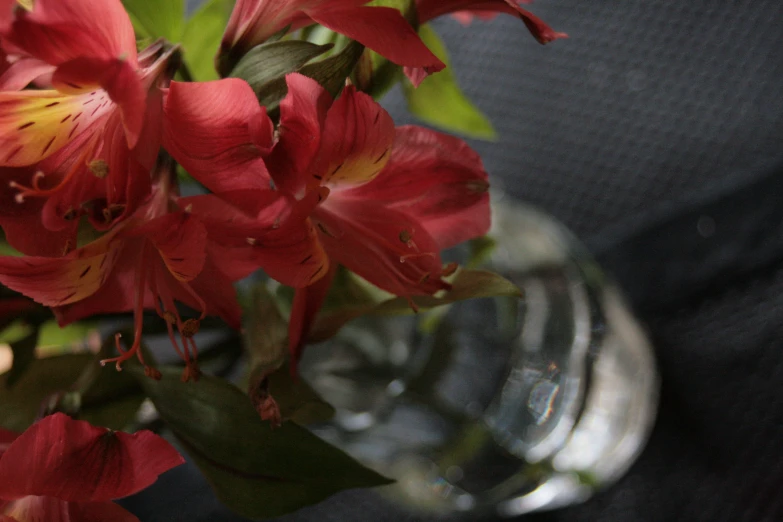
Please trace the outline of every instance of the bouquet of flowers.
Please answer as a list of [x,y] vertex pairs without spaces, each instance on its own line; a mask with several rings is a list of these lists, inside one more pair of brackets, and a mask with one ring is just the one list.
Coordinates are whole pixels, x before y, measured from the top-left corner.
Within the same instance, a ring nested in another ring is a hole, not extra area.
[[[400,81],[413,112],[432,125],[472,135],[491,135],[491,127],[463,96],[446,68],[446,52],[427,22],[448,13],[465,22],[502,13],[519,17],[541,44],[563,37],[511,0],[211,0],[187,18],[182,0],[1,0],[0,6],[0,223],[4,236],[0,261],[0,328],[13,356],[0,385],[0,520],[132,521],[138,519],[111,501],[137,492],[184,460],[171,444],[144,428],[166,429],[204,473],[220,499],[233,510],[252,519],[273,516],[313,503],[345,488],[377,486],[389,481],[315,436],[303,427],[333,412],[295,373],[305,345],[331,337],[348,321],[365,314],[413,312],[467,298],[517,292],[512,284],[493,273],[442,262],[441,251],[484,235],[490,226],[489,185],[480,157],[460,138],[418,126],[398,126],[376,100]],[[156,362],[144,339],[167,336],[179,363]],[[242,375],[231,383],[219,370],[220,361],[243,361]],[[137,413],[148,404],[146,419]]]

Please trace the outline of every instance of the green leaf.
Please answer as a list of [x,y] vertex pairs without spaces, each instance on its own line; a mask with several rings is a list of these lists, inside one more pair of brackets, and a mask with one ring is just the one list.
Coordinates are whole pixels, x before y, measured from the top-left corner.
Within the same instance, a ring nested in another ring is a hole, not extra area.
[[321,398],[308,384],[301,379],[294,379],[288,366],[284,366],[268,375],[268,393],[273,397],[277,404],[283,421],[289,420],[303,426],[326,421],[332,418],[335,413],[335,409]]
[[294,423],[286,423],[273,430],[269,423],[262,421],[246,395],[225,380],[205,375],[196,383],[181,383],[180,370],[173,368],[160,368],[164,378],[156,382],[145,377],[139,364],[127,364],[127,371],[133,372],[152,400],[161,416],[208,479],[220,500],[240,515],[256,519],[278,516],[321,500],[340,490],[359,487],[370,487],[390,483],[387,479],[364,467],[343,453]]
[[34,360],[14,385],[10,388],[8,382],[9,372],[0,376],[0,426],[13,431],[21,432],[34,422],[45,399],[56,393],[67,390],[77,379],[83,370],[93,359],[92,354],[72,354],[61,356]]
[[[521,296],[521,291],[515,284],[501,276],[492,272],[481,270],[464,269],[457,272],[455,279],[451,283],[453,288],[448,292],[438,296],[413,296],[412,299],[419,309],[427,309],[467,299],[500,296]],[[399,297],[379,302],[370,303],[366,302],[353,306],[347,306],[334,310],[327,314],[321,314],[317,319],[310,335],[309,342],[317,342],[333,337],[345,323],[357,317],[364,315],[387,315],[413,313],[407,300]]]
[[309,42],[297,40],[286,40],[262,44],[251,49],[238,63],[231,73],[232,77],[241,78],[248,82],[258,96],[260,103],[269,109],[275,108],[288,91],[285,81],[285,74],[298,71],[310,60],[332,49],[332,44],[318,45]]
[[259,374],[269,373],[281,367],[285,362],[287,351],[287,322],[278,309],[276,300],[268,291],[265,284],[261,283],[254,286],[251,295],[251,303],[245,315],[244,321],[244,334],[245,347],[250,358],[249,365],[252,373]]
[[207,81],[217,79],[218,75],[214,65],[214,57],[219,48],[223,33],[227,24],[233,4],[232,0],[210,0],[202,5],[186,22],[181,42],[184,50],[184,58],[194,79],[198,81]]
[[391,7],[399,10],[403,13],[408,12],[413,6],[415,9],[415,3],[411,0],[373,0],[367,4],[368,6],[381,7]]
[[431,51],[447,65],[445,69],[426,78],[417,89],[404,81],[403,86],[409,110],[425,122],[448,131],[452,131],[469,137],[492,140],[497,138],[496,132],[488,120],[461,91],[452,72],[445,46],[433,29],[426,24],[418,30],[421,38]]
[[98,321],[81,321],[75,322],[63,327],[59,326],[56,320],[50,320],[41,325],[41,329],[38,342],[39,346],[65,346],[82,342],[86,339],[89,334],[97,329],[98,325]]
[[12,370],[0,376],[0,426],[15,431],[22,431],[35,421],[47,401],[47,406],[56,406],[62,400],[66,399],[74,415],[93,424],[117,430],[123,429],[134,417],[145,397],[136,380],[126,372],[118,373],[113,365],[101,366],[98,361],[105,354],[78,353],[30,360],[25,372],[13,383]]
[[479,267],[487,263],[497,246],[497,241],[490,236],[480,236],[469,241],[469,247],[470,251],[469,258],[466,264],[467,268],[474,268]]
[[337,97],[342,90],[345,84],[345,79],[348,77],[364,51],[364,46],[353,40],[338,53],[330,57],[315,63],[308,64],[301,68],[299,72],[319,82],[333,97]]
[[181,40],[184,29],[184,0],[122,0],[124,5],[139,38],[150,38],[154,39],[162,37],[171,42],[177,42]]
[[10,344],[20,340],[28,336],[34,329],[28,322],[20,319],[17,319],[6,325],[0,333],[0,344]]

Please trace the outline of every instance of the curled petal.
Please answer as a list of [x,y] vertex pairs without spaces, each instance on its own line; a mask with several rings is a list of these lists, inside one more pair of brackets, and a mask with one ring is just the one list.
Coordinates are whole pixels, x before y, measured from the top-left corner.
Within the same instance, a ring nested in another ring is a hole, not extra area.
[[394,122],[388,113],[368,95],[356,91],[353,86],[349,86],[344,91],[341,97],[333,104],[328,113],[319,153],[310,172],[313,179],[310,183],[331,185],[336,187],[360,185],[370,181],[379,174],[389,160],[395,133]]
[[54,66],[48,64],[38,59],[25,57],[19,58],[10,63],[6,54],[0,49],[0,90],[5,91],[19,90],[25,87],[33,81],[45,75],[51,74],[54,70]]
[[461,20],[465,21],[465,14],[474,13],[486,19],[492,13],[503,13],[519,17],[539,43],[544,44],[560,38],[567,38],[567,34],[555,31],[539,18],[530,12],[520,7],[519,3],[527,3],[516,0],[417,0],[416,4],[420,23],[425,23],[432,19],[446,14],[460,12]]
[[329,108],[333,101],[331,96],[317,81],[297,73],[293,73],[286,76],[288,91],[286,96],[280,103],[280,124],[278,128],[279,138],[267,160],[274,181],[279,190],[292,194],[296,194],[313,180],[308,177],[308,170],[321,145],[321,136]]
[[489,189],[488,176],[477,153],[459,138],[416,126],[397,127],[397,133],[390,160],[385,169],[372,182],[341,193],[340,197],[374,202],[403,212],[420,223],[436,241],[441,250],[487,233],[490,225]]
[[74,420],[64,414],[58,413],[41,420],[29,428],[10,445],[0,461],[0,499],[18,499],[30,495],[54,497],[68,502],[102,502],[131,495],[151,485],[160,474],[185,461],[170,444],[160,437],[148,431],[127,434],[93,426],[86,422]]
[[296,13],[299,7],[295,1],[263,0],[237,0],[227,25],[221,44],[221,49],[228,49],[237,46],[240,51],[244,51],[255,45],[261,43],[287,25],[289,21]]
[[51,230],[45,227],[40,218],[44,202],[41,198],[26,198],[20,202],[15,199],[19,191],[8,184],[17,183],[28,186],[35,173],[34,168],[15,168],[1,167],[0,172],[0,223],[5,233],[6,241],[15,249],[27,255],[55,257],[62,256],[68,244],[75,245],[76,241],[76,224],[75,220],[69,229]]
[[[174,299],[185,304],[195,310],[201,310],[202,302],[207,306],[203,311],[208,315],[220,316],[231,328],[239,330],[241,326],[241,320],[242,312],[237,299],[236,291],[232,284],[236,279],[230,278],[222,271],[214,261],[217,256],[223,254],[218,247],[210,245],[207,259],[202,270],[195,279],[187,283],[192,291],[187,290],[182,284],[177,284],[173,281],[168,284]],[[198,295],[201,302],[194,299],[194,294]],[[173,277],[167,273],[166,277]]]
[[479,18],[483,20],[490,20],[496,17],[500,13],[489,11],[471,11],[468,10],[464,11],[453,12],[451,16],[463,25],[468,27],[475,17]]
[[345,35],[363,44],[396,64],[421,70],[428,74],[442,70],[446,65],[427,48],[411,25],[403,17],[397,9],[388,7],[374,7],[361,6],[341,9],[308,10],[308,14],[317,22],[334,31]]
[[195,278],[201,271],[204,265],[206,256],[207,232],[203,224],[196,218],[188,212],[174,212],[158,217],[132,229],[131,236],[145,236],[154,245],[171,274],[179,281],[189,281]]
[[241,79],[227,79],[212,82],[196,83],[172,82],[164,107],[164,146],[187,171],[213,192],[248,189],[269,189],[269,178],[261,154],[271,148],[273,140],[273,128],[264,108],[260,107],[251,87]]

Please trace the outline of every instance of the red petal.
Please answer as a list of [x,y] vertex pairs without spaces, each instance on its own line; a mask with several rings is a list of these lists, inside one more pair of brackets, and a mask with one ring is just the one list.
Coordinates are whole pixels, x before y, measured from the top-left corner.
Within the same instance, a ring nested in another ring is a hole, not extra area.
[[[311,222],[307,218],[318,202],[318,192],[311,193],[305,198],[292,204],[282,199],[279,192],[265,191],[247,191],[243,194],[252,199],[269,201],[269,208],[273,212],[266,212],[266,208],[259,208],[257,214],[249,214],[241,211],[226,201],[211,195],[183,199],[180,204],[192,205],[192,211],[204,222],[213,241],[226,247],[216,250],[215,262],[230,278],[236,280],[260,268],[273,278],[289,286],[298,287],[304,286],[323,274],[328,262]],[[224,193],[232,201],[234,193]],[[272,195],[280,200],[272,204]]]
[[441,70],[446,66],[423,43],[416,32],[396,8],[384,7],[370,7],[362,6],[350,8],[335,9],[330,6],[322,10],[316,8],[305,12],[315,21],[334,31],[345,35],[363,44],[396,64],[421,69],[430,74]]
[[120,506],[112,502],[103,502],[85,503],[77,502],[68,504],[68,510],[70,517],[69,522],[140,522],[138,518],[134,515]]
[[432,293],[449,287],[440,281],[441,263],[438,246],[423,226],[414,219],[400,211],[385,207],[372,200],[357,200],[334,197],[329,199],[314,212],[313,218],[321,232],[320,238],[331,260],[340,263],[377,286],[396,295],[403,296]]
[[[115,113],[105,127],[101,148],[90,161],[102,159],[108,167],[108,173],[104,180],[96,180],[94,175],[86,171],[79,178],[74,180],[74,192],[70,197],[69,207],[78,208],[85,199],[85,184],[98,181],[97,186],[100,194],[93,203],[92,225],[101,230],[105,230],[134,213],[143,203],[151,192],[150,169],[139,162],[135,153],[128,148],[125,131],[120,123],[120,118]],[[154,137],[147,135],[142,138],[145,143]],[[103,214],[103,210],[109,210],[108,214]],[[159,140],[156,147],[160,146]]]
[[308,170],[321,144],[321,135],[329,108],[332,103],[331,95],[316,81],[297,73],[286,75],[288,93],[280,104],[280,112],[279,139],[267,161],[272,176],[278,189],[289,194],[297,194],[309,182]]
[[186,212],[175,212],[153,219],[129,231],[127,237],[145,236],[156,248],[167,268],[178,281],[189,281],[195,278],[202,270],[206,257],[207,232],[204,226],[197,218]]
[[486,234],[490,225],[489,189],[488,176],[477,153],[459,138],[416,126],[398,127],[391,159],[381,174],[370,183],[342,193],[340,197],[375,202],[379,205],[400,210],[420,223],[436,241],[440,249],[447,249],[464,241]]
[[45,228],[36,216],[28,216],[28,219],[5,220],[0,218],[0,222],[9,245],[18,251],[28,255],[54,257],[60,256],[76,244],[76,226],[69,229],[54,231]]
[[13,16],[13,12],[17,6],[17,0],[0,0],[0,31],[5,31],[10,24],[12,20]]
[[7,37],[10,42],[31,55],[53,65],[60,65],[71,60],[82,57],[112,59],[124,57],[135,66],[137,57],[134,31],[129,18],[119,0],[34,0],[32,12],[18,10],[18,14]]
[[[193,280],[187,283],[193,291],[206,305],[204,312],[208,315],[220,316],[229,326],[237,330],[241,328],[241,318],[242,312],[237,300],[236,290],[232,284],[233,280],[220,270],[209,256],[200,274]],[[201,310],[200,305],[193,297],[192,293],[188,291],[180,284],[176,284],[172,281],[169,286],[174,299],[185,304],[195,310]],[[209,248],[208,252],[211,256],[218,248]]]
[[178,205],[198,217],[206,226],[210,237],[224,244],[243,244],[247,237],[271,228],[287,217],[291,209],[290,200],[279,191],[267,190],[224,191],[218,196],[212,194],[179,198]]
[[170,444],[160,437],[148,431],[127,434],[93,426],[86,422],[74,420],[63,414],[58,413],[41,420],[29,428],[14,441],[0,460],[0,498],[17,499],[28,495],[49,496],[70,502],[102,502],[130,495],[150,486],[160,474],[185,461]]
[[[43,75],[52,73],[55,67],[34,58],[21,58],[11,63],[6,63],[0,67],[0,90],[7,91],[18,90],[22,89],[35,80]],[[0,49],[0,63],[5,62],[7,57],[4,52]]]
[[[76,58],[57,68],[52,77],[52,85],[60,91],[77,94],[92,90],[96,87],[102,88],[119,107],[129,148],[135,147],[140,135],[144,121],[147,94],[137,73],[135,64],[123,59]],[[97,110],[94,106],[84,106],[84,110],[91,113]]]
[[264,108],[260,107],[254,93],[247,83],[238,79],[227,79],[212,82],[196,83],[172,82],[164,107],[164,146],[187,171],[213,192],[218,193],[231,190],[256,189],[269,189],[269,178],[261,154],[273,145],[273,128]]
[[[52,308],[60,326],[64,326],[72,322],[90,317],[97,314],[107,314],[127,312],[134,309],[137,284],[136,272],[140,266],[139,251],[134,252],[134,245],[129,248],[123,249],[123,254],[119,259],[105,281],[95,293],[81,300],[65,305]],[[154,309],[154,301],[151,292],[146,291],[144,295],[144,309]]]
[[357,92],[353,86],[349,86],[329,110],[318,156],[309,171],[313,178],[312,184],[326,184],[337,187],[359,185],[368,182],[378,175],[389,159],[395,133],[394,122],[388,113],[368,95]]
[[120,241],[112,241],[113,237],[109,234],[82,248],[73,251],[65,257],[56,258],[36,257],[0,257],[0,282],[46,306],[58,306],[76,302],[93,294],[100,288],[108,274],[112,269],[122,249]]
[[293,17],[301,7],[302,1],[258,0],[237,0],[227,25],[221,44],[223,50],[239,46],[238,51],[245,51],[251,47],[261,43],[274,34],[289,24],[289,20]]
[[62,256],[67,244],[76,245],[76,221],[72,222],[71,227],[55,231],[50,230],[42,223],[41,216],[42,210],[46,201],[41,198],[26,198],[20,203],[14,199],[19,190],[7,186],[12,181],[25,185],[29,185],[35,171],[30,168],[0,168],[0,184],[6,187],[0,186],[0,224],[3,228],[6,236],[6,241],[15,249],[28,255],[55,257]]
[[432,19],[445,14],[461,11],[471,11],[486,18],[487,14],[492,12],[509,14],[521,18],[531,33],[540,43],[545,44],[560,38],[567,38],[567,34],[553,31],[550,27],[539,18],[528,11],[519,7],[518,3],[527,3],[513,0],[417,0],[417,11],[420,23],[424,24]]
[[288,329],[291,372],[295,374],[297,363],[301,357],[302,351],[311,327],[318,312],[322,307],[337,270],[337,264],[332,264],[327,272],[319,279],[311,285],[301,288],[297,288],[294,295]]

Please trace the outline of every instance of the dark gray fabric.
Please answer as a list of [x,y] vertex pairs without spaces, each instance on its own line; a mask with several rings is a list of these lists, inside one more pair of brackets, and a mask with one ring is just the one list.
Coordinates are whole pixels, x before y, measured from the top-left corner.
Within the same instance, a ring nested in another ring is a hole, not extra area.
[[[781,195],[783,188],[783,99],[780,94],[783,71],[783,3],[775,0],[748,2],[722,0],[591,2],[548,0],[536,3],[531,9],[572,38],[543,47],[535,43],[517,20],[507,17],[465,28],[447,19],[436,24],[451,50],[455,71],[468,95],[488,114],[502,137],[497,143],[476,143],[495,184],[553,214],[581,236],[626,289],[655,342],[662,378],[662,398],[659,418],[647,449],[621,482],[582,505],[524,518],[539,522],[592,521],[782,521],[783,457],[783,284]],[[144,521],[239,521],[218,505],[192,467],[166,474],[155,487],[125,502]],[[395,511],[370,492],[353,491],[279,520],[283,522],[330,521],[400,522],[418,520]],[[399,123],[410,121],[397,91],[385,102]]]

